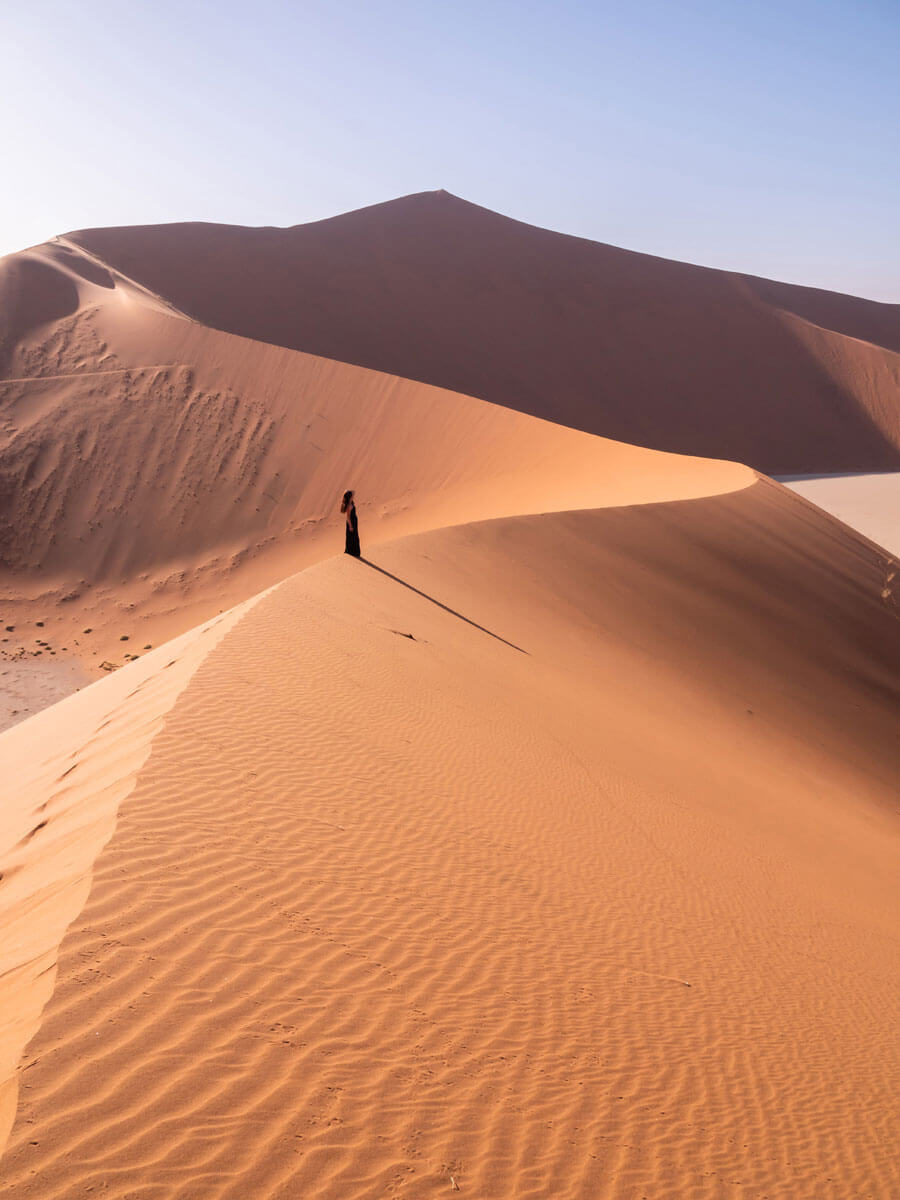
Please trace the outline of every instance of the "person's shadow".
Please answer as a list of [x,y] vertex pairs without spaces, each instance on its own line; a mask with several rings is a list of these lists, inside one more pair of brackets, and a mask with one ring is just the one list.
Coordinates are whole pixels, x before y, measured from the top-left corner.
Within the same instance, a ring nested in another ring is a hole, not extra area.
[[415,593],[451,615],[519,652],[525,654],[529,652],[468,618],[381,567],[361,556],[357,560]]

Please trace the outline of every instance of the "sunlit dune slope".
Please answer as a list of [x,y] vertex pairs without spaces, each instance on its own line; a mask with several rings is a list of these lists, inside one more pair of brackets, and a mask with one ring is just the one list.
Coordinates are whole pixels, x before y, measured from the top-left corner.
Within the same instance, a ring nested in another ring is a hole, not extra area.
[[227,334],[181,318],[151,294],[63,242],[6,260],[8,290],[21,301],[22,273],[58,319],[21,328],[7,363],[9,382],[0,385],[0,549],[5,597],[2,623],[17,626],[8,648],[30,654],[38,637],[94,665],[174,635],[342,546],[339,495],[349,486],[358,492],[364,544],[447,524],[527,512],[695,496],[746,486],[755,476],[745,467],[655,453],[613,443],[455,393]]
[[[73,774],[139,752],[135,783],[94,865],[92,894],[61,945],[58,984],[21,1070],[21,1103],[0,1195],[51,1200],[95,1188],[112,1197],[425,1196],[459,1187],[462,1195],[536,1197],[890,1196],[896,1190],[897,950],[891,919],[896,883],[900,627],[885,555],[780,486],[764,481],[731,494],[672,503],[516,517],[428,532],[380,546],[365,563],[339,556],[290,578],[243,612],[186,682],[143,763],[138,696],[123,699],[95,738],[60,733]],[[23,850],[52,894],[68,800],[59,794]],[[51,723],[90,702],[91,688],[37,719]],[[124,668],[108,685],[148,671],[147,662]]]
[[900,466],[900,307],[656,258],[526,225],[441,192],[431,191],[292,229],[248,228],[196,223],[88,230],[69,235],[70,240],[147,286],[199,321],[230,332],[444,387],[610,438],[677,452],[740,460],[769,473],[888,469]]
[[204,624],[77,695],[65,699],[0,737],[4,804],[0,808],[0,1146],[5,1143],[16,1105],[15,1071],[25,1044],[36,1031],[42,1008],[54,990],[58,945],[70,922],[83,907],[90,887],[92,863],[113,831],[119,802],[130,792],[168,709],[208,653],[254,600]]

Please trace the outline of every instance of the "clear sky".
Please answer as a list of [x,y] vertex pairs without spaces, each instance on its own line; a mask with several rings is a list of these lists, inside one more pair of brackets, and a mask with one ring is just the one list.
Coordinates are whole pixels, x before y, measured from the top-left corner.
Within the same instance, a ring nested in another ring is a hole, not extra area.
[[2,186],[0,190],[0,254],[81,227],[187,220],[290,226],[413,192],[440,188],[528,222],[651,253],[900,302],[900,0],[634,0],[534,3],[524,0],[299,0],[287,4],[265,0],[0,0]]

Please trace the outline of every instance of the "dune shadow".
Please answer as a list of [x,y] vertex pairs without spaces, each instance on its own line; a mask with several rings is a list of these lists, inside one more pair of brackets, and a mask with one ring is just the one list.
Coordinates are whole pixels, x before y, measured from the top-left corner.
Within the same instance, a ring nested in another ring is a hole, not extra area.
[[451,615],[519,652],[525,654],[529,652],[461,614],[390,572],[361,556],[358,561],[407,588]]

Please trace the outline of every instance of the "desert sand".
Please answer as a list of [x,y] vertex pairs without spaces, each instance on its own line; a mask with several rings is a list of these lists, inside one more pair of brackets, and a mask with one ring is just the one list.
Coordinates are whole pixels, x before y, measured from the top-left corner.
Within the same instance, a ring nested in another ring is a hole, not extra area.
[[[19,670],[52,657],[105,677],[0,734],[0,1144],[0,1195],[45,1200],[76,1196],[182,1198],[431,1196],[555,1197],[891,1197],[897,1194],[898,968],[897,913],[900,601],[892,555],[805,498],[761,474],[741,381],[715,399],[747,464],[679,453],[657,408],[641,413],[638,388],[582,424],[565,370],[522,384],[538,354],[523,316],[522,361],[502,342],[490,363],[476,337],[471,368],[520,395],[516,403],[445,388],[415,369],[423,325],[397,336],[403,305],[386,303],[380,343],[407,360],[408,378],[349,353],[350,345],[296,345],[272,332],[306,311],[266,257],[255,278],[248,243],[298,231],[245,231],[229,240],[172,284],[165,229],[67,237],[6,260],[7,329],[0,454],[5,489],[3,651]],[[733,309],[733,338],[793,327],[821,390],[796,391],[787,350],[781,391],[783,458],[796,472],[895,455],[890,307],[702,271],[703,288],[752,297],[759,324]],[[388,241],[381,270],[409,277],[433,246],[431,214],[462,202],[425,196],[370,211],[419,255]],[[662,275],[700,271],[601,247],[587,253],[582,297],[595,291],[594,260],[648,272],[634,303],[646,310]],[[322,321],[359,292],[357,276],[323,253]],[[358,490],[364,561],[344,557],[337,500],[346,485]],[[254,301],[233,302],[234,323],[266,308],[269,331],[220,320],[229,261]],[[616,440],[616,411],[657,429],[653,449]],[[842,372],[844,389],[820,438],[809,427]],[[684,439],[712,401],[700,378]],[[207,234],[175,227],[171,245],[185,254]],[[446,318],[464,345],[458,297],[448,295]],[[320,226],[298,237],[305,257],[324,244]],[[542,277],[526,254],[520,293]],[[709,337],[715,373],[732,352]],[[439,321],[432,367],[449,346]]]
[[356,487],[368,542],[484,517],[706,494],[754,477],[750,470],[617,444],[441,389],[223,333],[177,315],[171,307],[63,240],[6,260],[7,311],[33,315],[19,320],[0,391],[0,468],[8,501],[0,518],[0,665],[69,656],[94,678],[333,552],[338,498],[346,486]]
[[55,655],[40,658],[22,653],[21,657],[4,655],[0,667],[0,731],[8,728],[71,694],[91,682],[91,675],[75,658],[56,659]]
[[846,474],[785,477],[782,482],[793,491],[811,501],[887,550],[893,556],[900,559],[900,474],[891,472],[879,474]]
[[896,399],[900,376],[900,307],[652,257],[527,225],[440,191],[423,193],[315,223],[284,229],[192,224],[85,230],[68,239],[146,286],[198,321],[226,331],[440,386],[607,437],[669,451],[744,461],[768,474],[890,470],[900,468],[900,427]]

